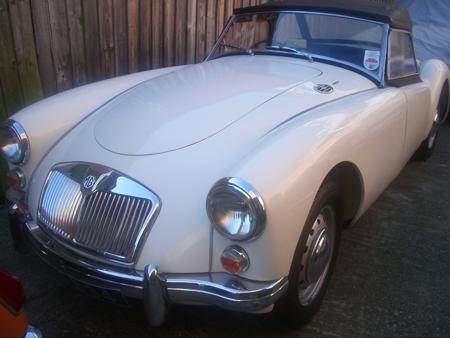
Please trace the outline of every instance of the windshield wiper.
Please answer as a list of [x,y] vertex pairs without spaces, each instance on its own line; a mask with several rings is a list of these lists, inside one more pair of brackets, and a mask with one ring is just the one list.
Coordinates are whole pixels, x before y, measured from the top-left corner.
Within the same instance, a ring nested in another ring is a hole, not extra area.
[[254,52],[250,49],[246,49],[242,47],[228,44],[224,43],[221,43],[221,45],[227,48],[229,48],[233,49],[238,50],[252,56],[254,56]]
[[311,62],[314,62],[314,60],[311,55],[305,52],[299,51],[296,49],[291,47],[285,46],[275,45],[271,45],[273,46],[269,46],[265,47],[265,49],[272,50],[276,50],[285,52],[294,53],[297,55],[302,56],[306,58]]

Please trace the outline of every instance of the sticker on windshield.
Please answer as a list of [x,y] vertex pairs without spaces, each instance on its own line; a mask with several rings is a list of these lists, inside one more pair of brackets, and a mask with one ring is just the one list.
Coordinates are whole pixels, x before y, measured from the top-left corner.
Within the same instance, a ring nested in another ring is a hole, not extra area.
[[373,51],[367,50],[365,51],[364,62],[364,67],[369,70],[373,71],[378,69],[380,64],[380,52],[378,51]]

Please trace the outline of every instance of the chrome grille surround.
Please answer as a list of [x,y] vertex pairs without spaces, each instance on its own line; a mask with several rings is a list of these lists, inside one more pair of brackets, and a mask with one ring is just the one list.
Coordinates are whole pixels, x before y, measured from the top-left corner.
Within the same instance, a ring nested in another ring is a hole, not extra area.
[[147,188],[122,174],[112,169],[97,164],[79,163],[69,163],[56,166],[50,171],[41,194],[38,209],[37,219],[40,226],[62,244],[78,254],[89,258],[119,265],[133,265],[141,245],[157,216],[161,205],[159,197]]

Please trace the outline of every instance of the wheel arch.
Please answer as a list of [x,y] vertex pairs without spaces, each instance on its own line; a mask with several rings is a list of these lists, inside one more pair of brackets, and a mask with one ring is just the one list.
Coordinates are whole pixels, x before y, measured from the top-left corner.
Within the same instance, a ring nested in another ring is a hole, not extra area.
[[323,186],[326,182],[333,181],[338,185],[339,193],[339,201],[338,210],[339,216],[344,225],[348,225],[354,221],[361,207],[364,196],[364,184],[362,175],[358,167],[353,162],[347,161],[343,161],[333,167],[328,173],[320,186]]

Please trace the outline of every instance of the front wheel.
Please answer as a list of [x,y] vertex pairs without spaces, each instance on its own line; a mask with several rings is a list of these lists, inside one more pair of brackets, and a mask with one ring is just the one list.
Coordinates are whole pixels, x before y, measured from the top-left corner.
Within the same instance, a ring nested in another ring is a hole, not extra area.
[[339,216],[337,212],[338,192],[336,183],[330,182],[322,186],[314,202],[297,246],[294,256],[289,277],[289,286],[286,294],[275,306],[275,317],[290,326],[298,327],[308,323],[317,311],[324,296],[332,274],[337,255],[340,238]]

